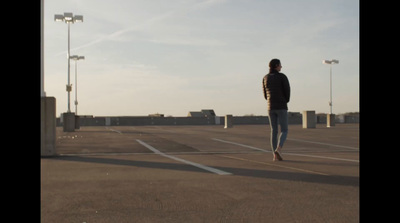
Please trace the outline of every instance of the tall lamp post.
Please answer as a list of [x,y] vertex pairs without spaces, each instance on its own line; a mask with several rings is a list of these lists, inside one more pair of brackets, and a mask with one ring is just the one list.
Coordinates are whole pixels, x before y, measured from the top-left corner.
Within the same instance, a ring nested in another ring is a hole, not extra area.
[[327,127],[333,126],[334,124],[334,120],[335,118],[332,112],[332,105],[333,107],[332,100],[332,65],[334,64],[338,64],[339,62],[339,60],[333,59],[331,60],[323,60],[322,63],[325,64],[329,64],[330,66],[330,99],[329,103],[330,109],[330,115],[328,115],[327,120]]
[[77,95],[77,85],[78,87],[77,82],[77,61],[79,60],[83,60],[86,58],[83,56],[74,55],[69,58],[75,61],[75,115],[78,115],[78,111],[77,108],[78,104]]
[[68,52],[67,56],[68,64],[68,83],[66,87],[66,91],[68,92],[68,109],[67,111],[69,114],[70,110],[70,92],[72,89],[72,87],[70,83],[70,26],[71,22],[72,24],[76,22],[83,22],[83,16],[81,15],[77,15],[73,16],[73,13],[71,13],[65,12],[63,15],[57,14],[54,16],[54,20],[57,22],[66,22],[64,23],[68,24]]

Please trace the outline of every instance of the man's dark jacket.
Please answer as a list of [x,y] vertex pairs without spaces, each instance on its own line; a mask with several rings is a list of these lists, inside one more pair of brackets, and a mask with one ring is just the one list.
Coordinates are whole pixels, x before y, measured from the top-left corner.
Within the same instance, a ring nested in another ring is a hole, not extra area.
[[264,76],[263,81],[263,90],[264,96],[268,103],[268,110],[276,110],[283,109],[288,110],[287,103],[289,102],[290,98],[290,86],[287,76],[282,73],[280,73],[276,71],[277,72],[270,73]]

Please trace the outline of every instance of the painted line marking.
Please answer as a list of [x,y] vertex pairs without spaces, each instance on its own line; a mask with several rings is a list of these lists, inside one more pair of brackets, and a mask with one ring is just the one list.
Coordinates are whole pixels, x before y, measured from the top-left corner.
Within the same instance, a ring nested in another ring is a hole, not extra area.
[[[114,153],[108,152],[105,152],[101,153],[76,153],[64,154],[62,153],[57,155],[62,156],[115,156],[134,155],[154,155],[154,153],[144,152],[118,152]],[[195,155],[202,154],[204,155],[211,154],[255,154],[260,152],[253,151],[255,152],[233,151],[200,151],[198,152],[170,152],[167,154],[174,155],[190,155],[197,154]]]
[[278,167],[283,168],[299,171],[304,172],[316,174],[322,175],[329,176],[329,174],[327,174],[319,172],[309,170],[298,168],[286,166],[274,164],[269,163],[265,162],[256,161],[242,158],[235,157],[231,156],[221,155],[221,157],[223,157],[233,159],[255,163],[266,165]]
[[[342,161],[355,162],[359,163],[359,160],[347,159],[338,158],[322,156],[310,155],[299,154],[293,153],[286,153],[282,152],[282,154],[295,156],[299,156],[317,158],[326,159],[337,160]],[[212,140],[235,145],[256,150],[267,152],[273,152],[270,150],[266,150],[251,146],[234,142],[224,140],[213,138],[212,139]]]
[[344,148],[354,150],[359,150],[359,148],[355,147],[344,146],[340,145],[325,143],[311,141],[296,139],[287,138],[287,140],[289,140],[301,142],[311,143],[313,144],[326,145],[334,147]]
[[221,175],[232,175],[232,173],[227,172],[214,168],[210,167],[200,164],[185,160],[174,156],[168,155],[162,152],[142,141],[138,139],[135,140],[150,150],[157,154],[174,160],[188,164],[208,171],[214,173]]
[[296,156],[310,157],[315,158],[329,159],[342,161],[355,162],[359,163],[359,160],[346,159],[340,158],[329,157],[313,155],[296,154],[294,153],[283,153],[281,154]]
[[112,129],[107,127],[104,127],[107,129],[111,131],[116,132],[120,134],[122,134],[122,132],[117,130]]
[[273,152],[270,150],[266,150],[251,146],[250,146],[243,144],[233,142],[219,139],[215,138],[212,138],[212,140],[213,140],[221,142],[235,145],[243,147],[248,148],[255,150],[257,150],[265,152]]

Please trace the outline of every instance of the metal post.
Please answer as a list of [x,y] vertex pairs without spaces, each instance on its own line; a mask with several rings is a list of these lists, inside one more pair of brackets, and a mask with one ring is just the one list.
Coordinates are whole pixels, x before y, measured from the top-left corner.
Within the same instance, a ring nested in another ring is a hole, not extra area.
[[78,115],[78,111],[77,108],[78,104],[77,95],[77,85],[78,87],[77,82],[77,60],[75,60],[75,115]]
[[332,112],[332,104],[333,106],[332,101],[332,63],[330,66],[330,114],[334,114]]
[[335,125],[335,115],[333,113],[332,109],[333,105],[332,100],[332,65],[334,64],[338,64],[339,62],[339,60],[335,59],[331,60],[322,60],[323,64],[329,64],[330,66],[330,99],[329,104],[330,108],[330,112],[331,113],[327,114],[327,127],[330,127]]
[[68,108],[67,112],[70,112],[70,93],[71,89],[70,80],[70,23],[68,23],[68,51],[67,55],[68,63],[68,83],[67,87],[68,97]]

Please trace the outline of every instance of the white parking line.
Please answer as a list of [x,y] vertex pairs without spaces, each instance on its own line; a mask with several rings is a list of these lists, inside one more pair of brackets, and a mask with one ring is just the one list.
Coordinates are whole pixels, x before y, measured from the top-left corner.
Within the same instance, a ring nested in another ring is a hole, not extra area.
[[107,129],[111,131],[116,132],[120,134],[122,134],[122,132],[117,130],[112,129],[107,127],[104,127]]
[[215,138],[212,138],[212,140],[213,140],[225,143],[236,145],[243,147],[248,148],[255,150],[257,150],[265,152],[273,152],[270,150],[266,150],[255,147],[242,144],[229,141],[219,139]]
[[150,150],[157,154],[174,160],[188,164],[208,171],[214,173],[221,175],[231,175],[232,173],[227,172],[217,169],[200,164],[185,160],[174,156],[168,155],[162,152],[142,141],[138,139],[135,140]]
[[315,158],[329,159],[342,161],[355,162],[359,163],[359,160],[345,159],[341,158],[327,157],[323,156],[309,155],[300,154],[290,153],[283,153],[281,154],[296,156],[310,157]]
[[256,163],[265,165],[274,166],[276,167],[289,169],[298,171],[310,173],[322,175],[328,176],[330,175],[325,173],[314,171],[308,170],[300,168],[298,168],[287,166],[280,165],[268,163],[269,162],[263,162],[246,159],[237,157],[222,155],[220,156],[223,157],[232,159],[239,160]]
[[[286,153],[282,152],[282,154],[296,156],[310,157],[314,158],[327,159],[343,161],[352,162],[359,162],[359,160],[347,159],[338,158],[332,157],[321,156],[311,155],[300,154],[292,153]],[[268,152],[273,152],[270,150],[266,150],[251,146],[249,146],[244,144],[228,141],[215,138],[212,138],[212,140],[235,145],[243,147],[261,151]]]
[[287,138],[287,140],[289,140],[301,142],[311,143],[313,144],[326,145],[334,147],[344,148],[353,150],[357,150],[360,148],[354,147],[344,146],[340,145],[325,143],[310,141],[297,139]]

